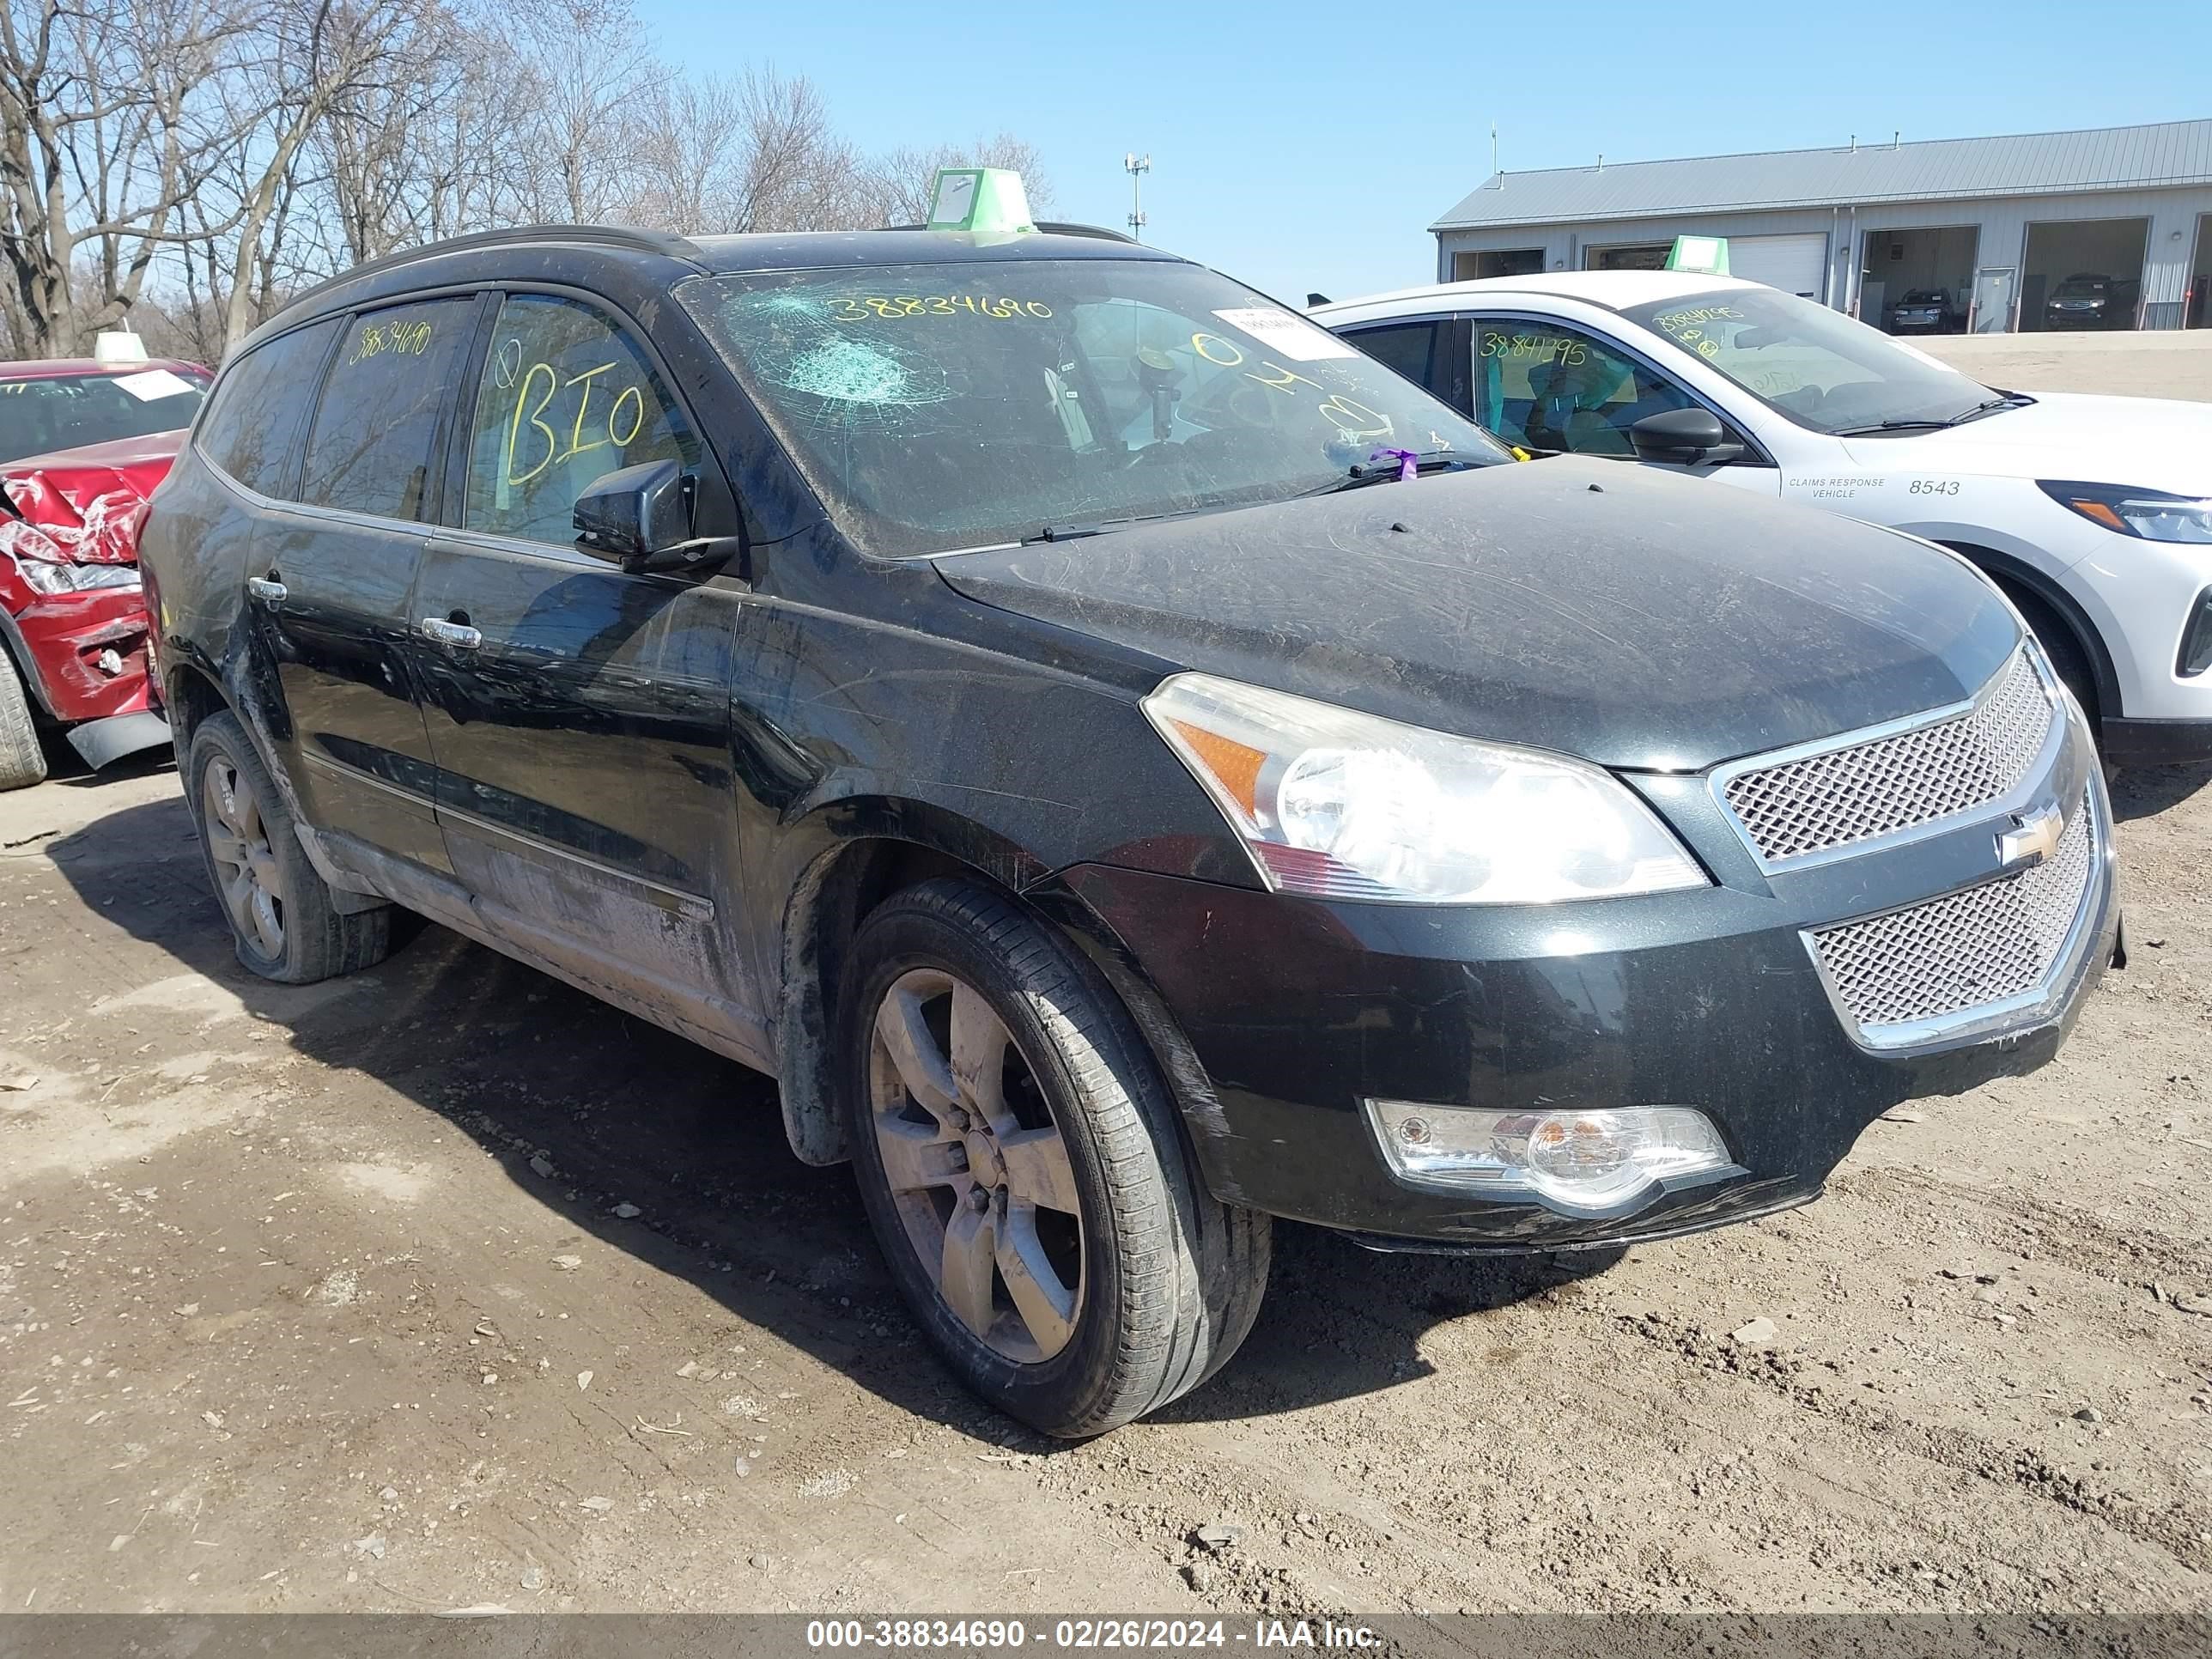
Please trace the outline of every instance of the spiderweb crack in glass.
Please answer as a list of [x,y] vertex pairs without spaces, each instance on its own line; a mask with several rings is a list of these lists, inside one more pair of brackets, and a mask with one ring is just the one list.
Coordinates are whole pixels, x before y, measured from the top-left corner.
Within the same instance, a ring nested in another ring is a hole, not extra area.
[[2086,798],[2077,804],[2054,857],[2014,877],[1944,896],[1922,906],[1814,932],[1812,944],[1841,1001],[1863,1032],[1972,1010],[2038,988],[2051,971],[2084,902],[2094,863],[2094,813]]
[[1976,707],[1957,717],[1910,732],[1739,774],[1723,786],[1724,802],[1758,853],[1771,863],[1824,852],[1948,817],[1996,799],[2016,786],[2045,742],[2056,711],[2025,651],[2016,652]]

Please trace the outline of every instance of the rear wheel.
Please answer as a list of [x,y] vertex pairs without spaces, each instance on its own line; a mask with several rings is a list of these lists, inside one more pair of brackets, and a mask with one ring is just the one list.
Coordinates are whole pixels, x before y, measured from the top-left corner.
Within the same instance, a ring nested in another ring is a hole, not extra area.
[[185,779],[186,799],[196,821],[211,884],[234,933],[237,957],[257,975],[283,983],[307,983],[370,966],[385,957],[390,949],[390,912],[386,907],[345,915],[335,909],[331,890],[310,863],[296,836],[293,815],[237,719],[227,712],[209,716],[191,734]]
[[862,924],[840,1005],[843,1085],[862,1196],[893,1276],[931,1340],[967,1385],[994,1406],[1046,1432],[1071,1438],[1104,1431],[1180,1397],[1224,1364],[1249,1331],[1265,1286],[1270,1237],[1267,1218],[1220,1205],[1206,1194],[1184,1143],[1176,1109],[1124,1007],[1063,940],[1010,899],[969,881],[939,878],[893,897]]
[[0,650],[0,790],[12,790],[38,783],[47,775],[47,763],[34,726],[27,690],[12,659],[4,650]]

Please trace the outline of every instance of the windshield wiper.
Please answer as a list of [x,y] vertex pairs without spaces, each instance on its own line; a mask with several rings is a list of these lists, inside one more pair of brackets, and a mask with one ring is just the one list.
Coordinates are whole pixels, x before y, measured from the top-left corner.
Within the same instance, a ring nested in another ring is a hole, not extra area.
[[1880,422],[1837,430],[1830,435],[1862,435],[1887,431],[1946,429],[2008,408],[2033,404],[2036,399],[2024,393],[2004,392],[1953,416],[1938,418],[1886,419]]
[[1046,526],[1036,533],[1022,538],[1022,544],[1026,545],[1036,543],[1057,543],[1097,536],[1109,532],[1110,526],[1105,523],[1090,522]]
[[1949,424],[1960,424],[2005,409],[2033,404],[2036,400],[2029,395],[2015,392],[2000,392],[1996,396],[1982,402],[1955,417]]
[[[1301,493],[1302,496],[1321,495],[1399,480],[1401,473],[1401,461],[1395,458],[1352,465],[1347,476]],[[1477,453],[1448,449],[1421,453],[1415,457],[1416,471],[1449,470],[1457,471],[1490,464],[1492,458]]]

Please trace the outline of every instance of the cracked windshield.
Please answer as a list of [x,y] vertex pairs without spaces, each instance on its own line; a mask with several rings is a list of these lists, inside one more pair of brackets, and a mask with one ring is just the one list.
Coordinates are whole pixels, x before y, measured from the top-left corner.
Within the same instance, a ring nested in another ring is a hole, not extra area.
[[1167,515],[1256,504],[1326,488],[1382,457],[1443,455],[1476,463],[1507,460],[1507,452],[1442,402],[1302,318],[1210,271],[1163,262],[1106,258],[786,272],[694,281],[679,290],[848,533],[878,556],[918,556]]

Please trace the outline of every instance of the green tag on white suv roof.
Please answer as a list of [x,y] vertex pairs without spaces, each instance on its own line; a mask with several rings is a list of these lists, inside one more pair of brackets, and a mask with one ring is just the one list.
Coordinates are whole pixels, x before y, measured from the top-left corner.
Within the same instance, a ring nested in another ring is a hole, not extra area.
[[1020,175],[1012,170],[988,167],[950,167],[939,169],[933,187],[927,228],[931,229],[982,233],[1020,233],[1035,231]]

